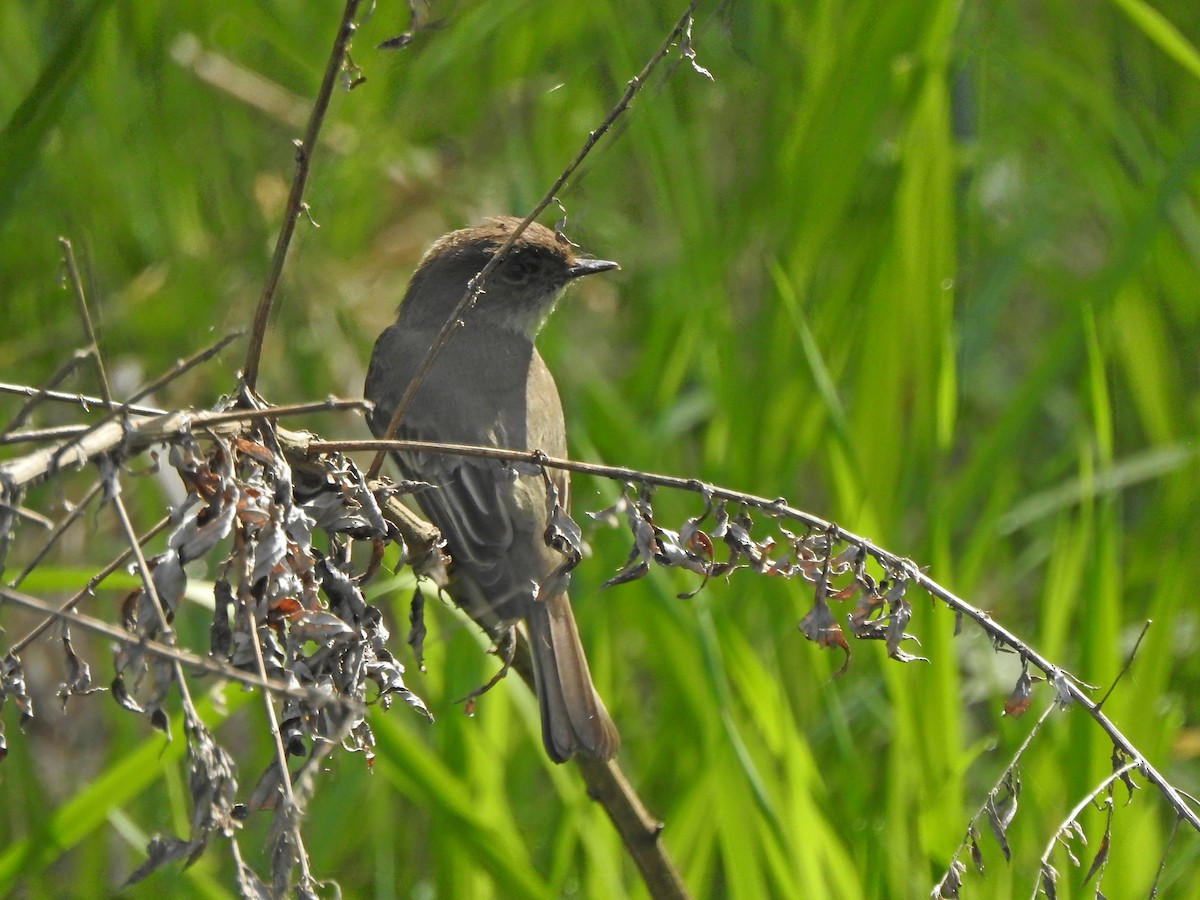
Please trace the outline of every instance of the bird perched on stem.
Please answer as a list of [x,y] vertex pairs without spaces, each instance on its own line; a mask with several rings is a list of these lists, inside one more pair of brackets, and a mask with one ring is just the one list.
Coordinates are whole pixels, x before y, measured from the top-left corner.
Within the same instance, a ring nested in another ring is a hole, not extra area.
[[[569,509],[569,474],[562,470],[537,471],[496,460],[434,453],[401,453],[396,456],[405,476],[434,485],[416,496],[421,509],[446,538],[455,601],[495,636],[522,622],[530,643],[546,753],[557,763],[578,753],[609,760],[619,748],[619,735],[593,685],[566,590],[571,553],[555,535],[557,512]],[[523,233],[489,277],[473,308],[469,309],[418,387],[397,431],[396,438],[542,452],[551,458],[567,456],[564,418],[556,384],[533,343],[565,287],[579,277],[616,268],[615,262],[577,257],[570,242],[534,222]],[[375,406],[368,420],[374,433],[381,437],[436,338],[470,285],[521,220],[504,216],[443,236],[426,252],[410,282],[396,321],[375,343],[364,393]]]

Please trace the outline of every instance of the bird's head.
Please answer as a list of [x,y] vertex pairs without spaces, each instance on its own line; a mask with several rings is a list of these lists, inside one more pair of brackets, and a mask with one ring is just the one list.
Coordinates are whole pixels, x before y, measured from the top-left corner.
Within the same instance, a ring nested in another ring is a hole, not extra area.
[[[564,237],[537,223],[531,223],[488,277],[483,290],[466,320],[471,323],[481,323],[534,338],[546,321],[563,289],[578,277],[618,268],[615,262],[576,256],[575,249]],[[452,232],[439,239],[426,252],[412,278],[400,310],[400,321],[414,327],[437,328],[445,323],[468,288],[471,279],[482,270],[522,221],[514,217],[496,217],[471,227]]]

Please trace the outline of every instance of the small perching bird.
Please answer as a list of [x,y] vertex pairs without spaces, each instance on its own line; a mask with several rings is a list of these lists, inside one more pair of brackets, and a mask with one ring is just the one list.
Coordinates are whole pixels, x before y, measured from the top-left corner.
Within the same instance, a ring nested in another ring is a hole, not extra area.
[[[546,752],[557,763],[579,753],[602,759],[613,758],[619,747],[619,734],[593,685],[566,590],[565,553],[551,544],[548,533],[555,499],[564,511],[569,510],[569,477],[562,469],[534,473],[497,460],[433,453],[397,453],[404,476],[433,485],[415,495],[422,511],[445,536],[455,597],[471,616],[495,633],[523,622],[531,649]],[[557,386],[533,343],[565,287],[579,277],[618,268],[615,262],[577,257],[571,244],[549,229],[531,223],[487,279],[484,290],[445,345],[416,392],[395,436],[404,439],[542,452],[549,457],[567,456],[565,424]],[[364,393],[375,406],[368,423],[378,437],[386,430],[404,393],[468,286],[521,221],[500,217],[443,236],[426,252],[410,282],[395,323],[383,332],[374,346]]]

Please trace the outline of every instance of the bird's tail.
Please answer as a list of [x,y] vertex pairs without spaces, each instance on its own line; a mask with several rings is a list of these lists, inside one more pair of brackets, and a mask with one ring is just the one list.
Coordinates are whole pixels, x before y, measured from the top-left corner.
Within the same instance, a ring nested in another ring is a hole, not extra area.
[[556,762],[562,763],[577,753],[605,760],[615,757],[621,743],[617,729],[592,683],[588,666],[567,595],[561,592],[547,599],[534,602],[527,622],[542,722],[543,739],[548,755]]

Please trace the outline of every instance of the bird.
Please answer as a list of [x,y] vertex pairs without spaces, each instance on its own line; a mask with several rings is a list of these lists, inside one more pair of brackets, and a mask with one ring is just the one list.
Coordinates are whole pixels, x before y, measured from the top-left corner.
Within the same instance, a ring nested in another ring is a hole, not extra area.
[[[415,495],[422,512],[442,532],[450,562],[451,595],[464,610],[495,637],[522,627],[530,645],[545,751],[558,764],[578,754],[602,760],[614,758],[620,746],[619,732],[594,686],[568,595],[568,555],[551,534],[556,502],[565,514],[569,509],[569,473],[561,469],[540,469],[492,459],[425,452],[394,453],[404,477],[431,485]],[[531,222],[496,267],[417,388],[395,438],[542,452],[547,457],[567,457],[566,429],[560,396],[553,376],[535,347],[535,340],[566,287],[581,277],[620,268],[614,261],[576,256],[575,246],[554,230]],[[367,422],[377,437],[384,436],[402,396],[471,282],[522,221],[503,215],[445,235],[432,244],[413,273],[394,324],[382,332],[373,348],[363,394],[374,405]]]

